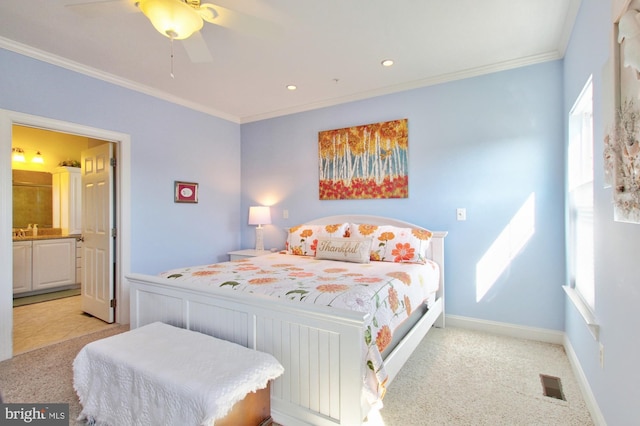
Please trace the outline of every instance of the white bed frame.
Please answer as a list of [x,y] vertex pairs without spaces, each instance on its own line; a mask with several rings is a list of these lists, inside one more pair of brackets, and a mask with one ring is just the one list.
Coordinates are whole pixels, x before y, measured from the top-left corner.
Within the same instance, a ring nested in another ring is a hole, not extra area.
[[[131,274],[126,277],[129,281],[131,294],[131,329],[157,321],[201,332],[274,355],[285,368],[285,373],[273,383],[271,390],[271,408],[274,421],[287,425],[361,425],[370,410],[363,397],[363,378],[365,366],[362,359],[362,345],[366,314],[322,306],[299,304],[258,295],[213,288],[202,289],[196,285],[177,282],[155,276]],[[427,257],[438,263],[441,269],[440,286],[435,303],[387,357],[385,363],[390,383],[432,326],[444,327],[444,239],[447,232],[434,232]],[[382,217],[363,215],[346,215],[321,218],[307,223],[313,224],[354,223],[419,227],[410,223]]]

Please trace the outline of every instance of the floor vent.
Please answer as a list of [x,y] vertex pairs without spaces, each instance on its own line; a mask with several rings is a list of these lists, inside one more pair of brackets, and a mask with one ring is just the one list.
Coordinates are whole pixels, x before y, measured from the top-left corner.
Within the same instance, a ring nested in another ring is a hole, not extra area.
[[546,396],[566,401],[566,399],[563,392],[560,378],[548,375],[540,374],[541,381],[543,389],[543,394]]

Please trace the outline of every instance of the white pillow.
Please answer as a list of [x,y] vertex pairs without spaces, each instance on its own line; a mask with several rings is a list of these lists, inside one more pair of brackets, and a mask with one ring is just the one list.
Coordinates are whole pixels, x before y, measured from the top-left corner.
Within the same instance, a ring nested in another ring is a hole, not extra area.
[[352,224],[349,225],[349,236],[356,238],[371,238],[372,242],[371,261],[377,261],[419,263],[425,264],[426,260],[426,255],[432,236],[432,232],[423,228],[405,228],[388,225]]
[[338,238],[319,237],[316,250],[316,258],[321,259],[344,261],[358,263],[369,263],[372,239]]

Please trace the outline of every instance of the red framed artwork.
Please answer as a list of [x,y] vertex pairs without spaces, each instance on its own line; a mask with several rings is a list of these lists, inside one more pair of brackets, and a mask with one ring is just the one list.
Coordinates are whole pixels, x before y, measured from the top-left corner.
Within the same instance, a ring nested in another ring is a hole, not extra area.
[[175,197],[174,202],[179,203],[198,203],[198,184],[196,183],[190,182],[174,181],[175,191]]

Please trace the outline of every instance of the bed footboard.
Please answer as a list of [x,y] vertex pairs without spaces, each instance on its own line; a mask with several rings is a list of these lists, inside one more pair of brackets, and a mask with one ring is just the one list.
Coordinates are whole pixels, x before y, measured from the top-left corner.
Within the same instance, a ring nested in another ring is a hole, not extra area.
[[320,306],[298,305],[254,295],[213,293],[210,288],[206,293],[186,285],[177,286],[169,280],[152,276],[135,274],[127,276],[131,291],[131,329],[157,321],[204,333],[273,355],[282,363],[286,372],[273,383],[271,407],[274,420],[282,424],[347,425],[360,425],[368,410],[362,400],[362,379],[364,372],[361,358],[364,324],[367,314],[333,309]]

